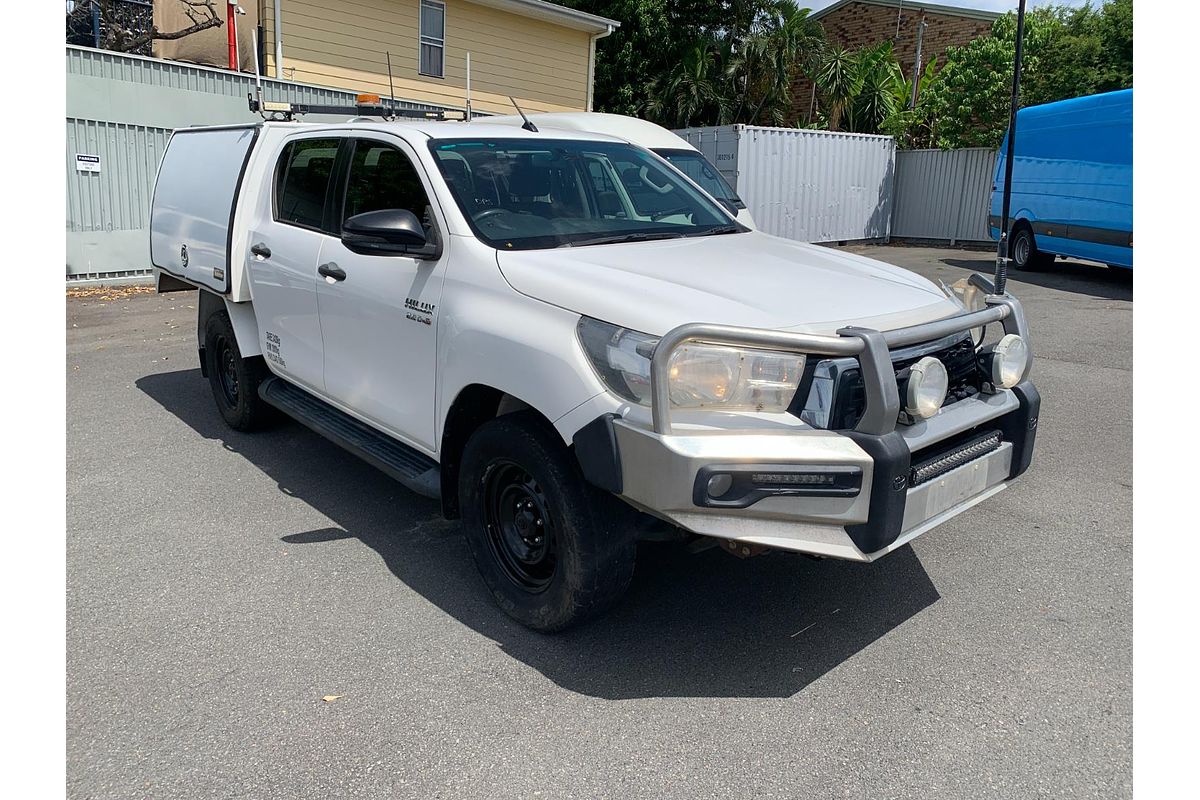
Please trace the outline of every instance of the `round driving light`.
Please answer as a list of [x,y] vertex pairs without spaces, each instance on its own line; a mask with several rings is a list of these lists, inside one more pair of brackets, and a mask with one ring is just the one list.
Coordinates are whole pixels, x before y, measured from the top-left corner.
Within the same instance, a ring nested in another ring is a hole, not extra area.
[[1000,339],[994,349],[991,365],[991,378],[994,385],[999,388],[1011,388],[1019,382],[1027,369],[1029,358],[1029,350],[1023,338],[1016,334],[1007,334]]
[[940,410],[948,390],[948,374],[941,361],[931,356],[926,356],[911,366],[907,389],[905,410],[913,417],[923,419],[931,417]]

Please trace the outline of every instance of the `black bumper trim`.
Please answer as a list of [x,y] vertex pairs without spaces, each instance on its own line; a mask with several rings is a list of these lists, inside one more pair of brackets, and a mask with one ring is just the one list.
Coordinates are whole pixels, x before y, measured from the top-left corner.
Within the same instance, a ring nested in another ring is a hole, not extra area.
[[901,534],[907,496],[908,478],[911,466],[911,453],[907,443],[899,431],[895,431],[879,436],[847,431],[842,434],[852,439],[873,459],[873,470],[867,523],[845,526],[845,530],[858,549],[864,553],[876,552],[894,542]]
[[576,457],[586,480],[599,488],[617,494],[623,492],[623,476],[618,447],[613,421],[619,415],[608,413],[596,418],[575,433],[572,439]]
[[1005,440],[1013,446],[1012,463],[1009,479],[1015,478],[1025,472],[1031,463],[1036,437],[1040,407],[1040,394],[1031,382],[1025,381],[1010,389],[1019,401],[1019,408],[999,419],[999,424]]

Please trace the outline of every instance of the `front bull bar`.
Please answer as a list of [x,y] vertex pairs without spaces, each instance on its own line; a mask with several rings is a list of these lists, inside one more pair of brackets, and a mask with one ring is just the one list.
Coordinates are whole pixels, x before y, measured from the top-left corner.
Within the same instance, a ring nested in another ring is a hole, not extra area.
[[[669,371],[670,358],[677,349],[687,343],[699,343],[750,347],[809,355],[857,358],[862,371],[866,400],[865,411],[854,430],[858,433],[880,437],[894,431],[900,411],[900,401],[889,349],[933,340],[1002,321],[1005,333],[1019,334],[1029,344],[1027,325],[1020,302],[1010,295],[989,294],[985,296],[986,308],[936,321],[884,332],[856,327],[841,328],[836,335],[795,333],[744,327],[689,322],[672,329],[659,340],[652,354],[650,370],[653,430],[659,435],[671,435]],[[995,290],[990,281],[977,273],[970,282],[988,293]],[[1032,364],[1032,356],[1021,379],[1026,380]]]

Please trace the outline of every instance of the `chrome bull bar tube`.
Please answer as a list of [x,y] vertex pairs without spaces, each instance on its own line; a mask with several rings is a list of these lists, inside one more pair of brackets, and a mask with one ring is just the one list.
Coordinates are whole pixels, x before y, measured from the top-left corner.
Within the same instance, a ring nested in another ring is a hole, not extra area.
[[856,430],[862,433],[884,435],[894,430],[900,406],[889,349],[928,341],[1002,321],[1006,332],[1028,336],[1020,302],[1010,296],[988,295],[986,309],[887,332],[851,327],[840,329],[837,336],[776,331],[764,329],[697,323],[684,324],[669,331],[659,340],[652,355],[650,372],[653,430],[660,435],[671,435],[669,369],[671,355],[682,345],[695,342],[748,347],[822,356],[843,357],[851,356],[859,359],[865,384],[866,408]]

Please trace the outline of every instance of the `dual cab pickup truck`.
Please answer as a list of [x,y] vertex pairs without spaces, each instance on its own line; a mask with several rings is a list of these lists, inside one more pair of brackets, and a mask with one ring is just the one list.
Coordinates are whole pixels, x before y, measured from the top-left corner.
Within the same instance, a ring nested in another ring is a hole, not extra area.
[[530,628],[559,631],[611,606],[630,583],[639,538],[711,536],[739,554],[771,548],[869,563],[1003,489],[1030,465],[1040,400],[1028,378],[1031,356],[1022,305],[978,276],[947,288],[883,263],[750,230],[668,161],[627,141],[585,131],[466,122],[353,122],[338,124],[275,123],[177,130],[164,156],[152,202],[151,253],[160,291],[199,287],[199,358],[221,415],[233,429],[253,430],[281,410],[418,492],[439,499],[447,518],[461,518],[472,556],[501,609]]

